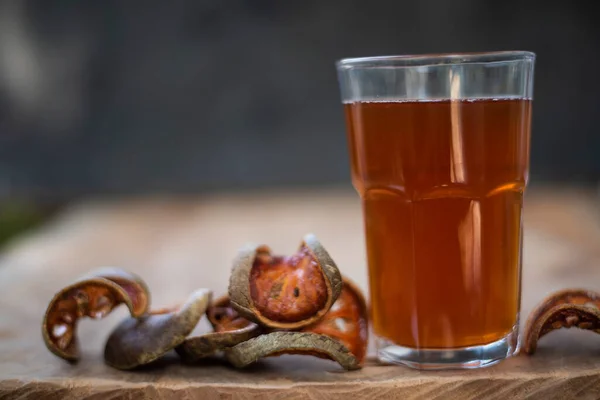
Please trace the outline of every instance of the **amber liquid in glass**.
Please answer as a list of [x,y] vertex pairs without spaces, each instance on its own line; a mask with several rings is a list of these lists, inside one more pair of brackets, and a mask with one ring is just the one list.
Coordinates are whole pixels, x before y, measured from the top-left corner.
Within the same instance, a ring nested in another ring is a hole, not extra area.
[[364,212],[374,334],[398,345],[414,348],[456,348],[490,343],[505,337],[518,322],[520,303],[521,226],[523,193],[528,179],[530,99],[479,99],[402,102],[358,102],[344,105],[348,130],[353,182],[362,199]]

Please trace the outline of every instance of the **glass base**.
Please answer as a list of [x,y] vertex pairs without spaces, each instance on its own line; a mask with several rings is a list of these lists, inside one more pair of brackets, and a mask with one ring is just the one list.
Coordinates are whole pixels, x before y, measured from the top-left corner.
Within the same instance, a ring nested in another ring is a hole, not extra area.
[[380,362],[387,364],[401,364],[412,368],[425,370],[454,369],[470,369],[490,366],[517,353],[519,348],[518,337],[518,331],[516,327],[511,333],[499,340],[488,344],[468,347],[447,349],[421,349],[399,346],[385,339],[376,338],[377,357]]

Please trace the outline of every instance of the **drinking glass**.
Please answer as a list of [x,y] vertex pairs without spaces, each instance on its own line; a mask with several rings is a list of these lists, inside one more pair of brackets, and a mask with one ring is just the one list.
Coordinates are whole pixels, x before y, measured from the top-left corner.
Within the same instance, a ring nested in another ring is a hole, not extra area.
[[418,369],[473,368],[490,365],[517,352],[521,287],[522,231],[523,195],[528,181],[532,93],[535,55],[529,51],[375,57],[344,59],[336,63],[346,122],[353,184],[362,200],[372,316],[378,360],[388,363],[401,363]]

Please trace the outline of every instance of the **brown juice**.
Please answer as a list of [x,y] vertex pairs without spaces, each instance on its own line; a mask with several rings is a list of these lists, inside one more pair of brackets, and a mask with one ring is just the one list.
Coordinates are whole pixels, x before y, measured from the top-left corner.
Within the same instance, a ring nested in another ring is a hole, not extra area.
[[373,324],[375,334],[398,345],[417,348],[451,348],[486,344],[500,339],[510,333],[518,322],[520,303],[521,226],[523,193],[528,179],[530,101],[522,99],[482,99],[403,102],[362,102],[345,104],[352,168],[353,183],[363,201]]

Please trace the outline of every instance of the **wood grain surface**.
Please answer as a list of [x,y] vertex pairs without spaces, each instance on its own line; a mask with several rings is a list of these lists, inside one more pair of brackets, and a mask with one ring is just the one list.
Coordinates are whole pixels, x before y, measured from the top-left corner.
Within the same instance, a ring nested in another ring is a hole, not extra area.
[[[334,363],[302,356],[286,356],[265,361],[238,372],[216,358],[193,367],[183,367],[173,353],[157,364],[134,372],[121,372],[104,365],[101,354],[109,331],[128,313],[122,306],[102,321],[83,320],[78,329],[82,348],[82,361],[73,366],[55,357],[45,348],[41,336],[41,320],[47,304],[54,293],[80,275],[100,266],[120,266],[142,275],[151,288],[155,307],[181,302],[194,288],[211,287],[217,297],[226,291],[231,262],[238,248],[248,242],[269,244],[277,253],[293,253],[305,233],[316,233],[343,271],[367,292],[367,281],[360,204],[353,192],[341,190],[251,193],[243,195],[220,195],[198,198],[106,199],[75,204],[47,225],[11,243],[0,255],[0,398],[65,399],[172,399],[212,398],[333,399],[512,399],[530,398],[551,399],[600,399],[600,335],[570,329],[553,333],[542,339],[535,357],[520,355],[489,368],[465,371],[424,372],[396,366],[381,366],[372,361],[361,371],[344,372]],[[600,214],[596,192],[561,187],[532,189],[526,196],[522,321],[537,301],[553,290],[574,286],[600,290]],[[204,320],[197,330],[208,329]]]

